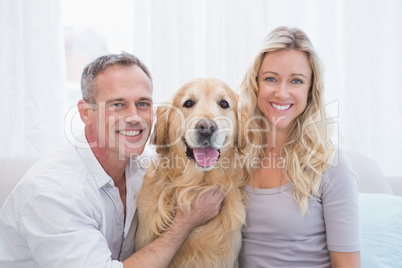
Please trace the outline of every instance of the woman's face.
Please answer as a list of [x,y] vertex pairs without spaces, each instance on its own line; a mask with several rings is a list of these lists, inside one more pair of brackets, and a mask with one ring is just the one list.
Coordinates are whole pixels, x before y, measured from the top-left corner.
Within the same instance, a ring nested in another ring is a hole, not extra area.
[[308,57],[304,52],[293,49],[288,50],[283,50],[267,53],[264,57],[258,73],[258,95],[257,104],[259,108],[268,120],[272,126],[276,127],[277,130],[288,133],[293,125],[296,119],[306,108],[309,90],[312,78],[312,71]]

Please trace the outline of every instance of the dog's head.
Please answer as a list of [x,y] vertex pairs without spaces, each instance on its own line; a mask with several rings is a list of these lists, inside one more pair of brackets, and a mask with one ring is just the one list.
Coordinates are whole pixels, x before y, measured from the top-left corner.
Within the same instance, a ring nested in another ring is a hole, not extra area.
[[212,78],[210,79],[196,79],[182,86],[174,96],[171,103],[159,106],[156,113],[157,118],[154,132],[152,138],[152,143],[156,145],[158,153],[163,156],[169,154],[173,157],[182,157],[191,161],[194,161],[194,165],[200,170],[205,171],[211,170],[220,160],[225,161],[232,159],[240,147],[245,144],[244,135],[239,130],[242,119],[239,103],[239,97],[229,86],[220,80]]

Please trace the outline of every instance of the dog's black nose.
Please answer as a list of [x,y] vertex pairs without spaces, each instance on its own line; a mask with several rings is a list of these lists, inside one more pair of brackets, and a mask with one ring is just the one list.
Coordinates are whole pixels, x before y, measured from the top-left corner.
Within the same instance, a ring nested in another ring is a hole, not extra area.
[[202,119],[197,123],[195,127],[199,133],[200,134],[204,136],[209,136],[213,134],[217,129],[217,127],[216,123],[212,120],[206,119]]

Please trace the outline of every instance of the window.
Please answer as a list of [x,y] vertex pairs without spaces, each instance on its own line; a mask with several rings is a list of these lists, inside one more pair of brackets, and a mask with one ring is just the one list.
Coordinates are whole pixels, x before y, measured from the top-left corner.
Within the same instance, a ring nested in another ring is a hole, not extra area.
[[61,0],[62,20],[65,52],[66,88],[67,94],[65,124],[65,135],[69,139],[80,134],[83,128],[83,125],[79,117],[76,105],[81,96],[80,87],[80,80],[82,71],[88,63],[100,56],[109,53],[118,53],[122,51],[132,52],[133,48],[134,8],[134,0],[117,0],[113,1],[101,0],[88,0],[84,1],[76,0]]

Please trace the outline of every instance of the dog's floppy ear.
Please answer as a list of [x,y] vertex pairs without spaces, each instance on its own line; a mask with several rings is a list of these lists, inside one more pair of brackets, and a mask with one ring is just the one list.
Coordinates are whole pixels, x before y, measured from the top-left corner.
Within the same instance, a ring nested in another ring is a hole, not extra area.
[[154,130],[151,137],[151,144],[157,145],[156,146],[157,153],[161,150],[166,149],[166,146],[168,142],[168,131],[167,133],[168,125],[167,127],[168,122],[167,118],[168,114],[168,109],[167,105],[162,105],[157,108],[156,113],[156,122],[154,128]]
[[261,133],[254,130],[252,124],[249,120],[250,120],[250,114],[248,110],[249,108],[248,106],[244,106],[239,100],[237,109],[238,121],[238,125],[239,125],[238,129],[237,144],[239,151],[244,154],[248,153],[256,147],[253,144],[259,145],[261,141]]
[[247,119],[248,117],[245,111],[239,109],[238,114],[239,119],[238,124],[238,130],[237,145],[239,150],[243,153],[246,151],[247,151],[248,143],[250,141],[250,137],[247,136],[248,135],[250,136],[250,133],[247,128]]

